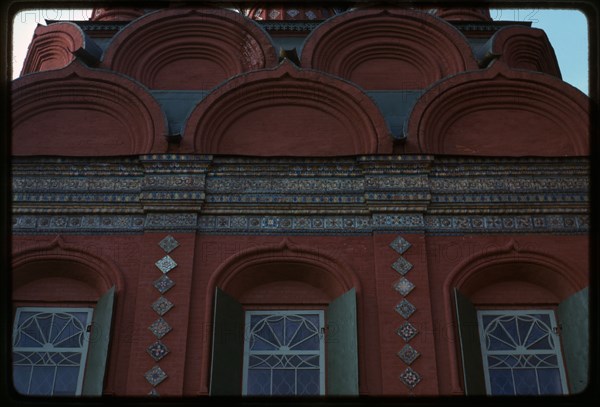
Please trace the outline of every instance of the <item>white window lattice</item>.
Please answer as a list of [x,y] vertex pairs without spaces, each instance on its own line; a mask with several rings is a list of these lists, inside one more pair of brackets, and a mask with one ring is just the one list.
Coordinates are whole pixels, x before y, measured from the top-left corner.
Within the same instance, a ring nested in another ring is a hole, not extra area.
[[517,310],[489,311],[479,310],[478,315],[483,362],[487,392],[491,395],[537,395],[566,394],[567,390],[564,370],[554,314],[551,310]]
[[92,308],[51,308],[19,307],[16,312],[13,330],[13,382],[18,393],[30,395],[72,396],[81,394],[84,368],[87,354],[89,338],[87,327],[91,321]]
[[246,311],[247,336],[245,341],[243,395],[324,395],[324,362],[323,311]]

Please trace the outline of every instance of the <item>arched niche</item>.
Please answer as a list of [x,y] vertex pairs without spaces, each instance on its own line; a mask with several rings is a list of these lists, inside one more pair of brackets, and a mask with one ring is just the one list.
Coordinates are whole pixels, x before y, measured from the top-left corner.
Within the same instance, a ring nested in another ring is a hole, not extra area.
[[491,67],[485,70],[464,73],[443,80],[430,87],[416,102],[409,116],[407,126],[407,142],[403,147],[404,153],[464,155],[483,156],[584,156],[589,154],[589,100],[583,93],[553,76],[527,71],[510,69],[500,61],[495,61]]
[[198,104],[187,119],[182,145],[182,150],[204,154],[222,154],[264,156],[337,156],[363,154],[392,153],[392,139],[384,119],[374,102],[358,88],[337,78],[310,70],[298,69],[286,60],[275,69],[255,71],[235,78],[216,89]]
[[52,241],[47,244],[30,248],[14,253],[11,266],[12,288],[12,300],[18,302],[51,303],[77,302],[82,303],[93,303],[114,285],[116,292],[124,290],[124,282],[121,274],[117,267],[110,262],[91,253],[80,247],[65,243],[59,235]]
[[444,77],[468,70],[477,69],[477,64],[467,40],[458,30],[448,23],[425,12],[391,9],[357,9],[340,14],[326,21],[312,32],[303,45],[301,58],[303,67],[321,70],[349,80],[368,90],[386,89],[390,90],[421,89]]
[[542,72],[556,77],[560,79],[561,77],[560,69],[553,49],[544,31],[540,29],[520,26],[510,26],[502,28],[487,42],[491,44],[491,48],[488,52],[487,58],[497,57],[504,63],[511,68]]
[[115,36],[105,53],[102,66],[130,76],[152,89],[175,90],[199,90],[210,89],[228,78],[247,71],[275,66],[277,62],[277,56],[272,43],[264,31],[252,21],[233,11],[215,8],[183,9],[175,8],[149,13],[134,21]]
[[12,84],[12,154],[19,156],[48,155],[63,156],[101,156],[134,155],[165,152],[167,148],[166,136],[167,132],[166,118],[159,105],[144,87],[124,76],[102,70],[88,68],[78,61],[74,61],[65,68],[33,74],[15,80]]
[[93,59],[99,60],[103,51],[89,38],[84,33],[76,24],[65,22],[51,24],[47,26],[39,25],[36,28],[25,59],[21,73],[21,75],[37,72],[63,68],[73,61],[76,55]]

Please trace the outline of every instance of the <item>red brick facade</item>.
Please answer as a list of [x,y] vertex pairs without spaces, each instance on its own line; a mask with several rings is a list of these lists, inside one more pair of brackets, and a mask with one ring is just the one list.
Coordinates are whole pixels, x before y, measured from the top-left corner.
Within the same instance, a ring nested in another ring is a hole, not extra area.
[[[487,10],[460,9],[420,10],[357,8],[322,21],[336,10],[297,9],[316,20],[278,17],[289,10],[254,8],[241,13],[219,8],[178,9],[174,7],[145,14],[142,9],[96,9],[91,22],[57,23],[37,28],[22,76],[12,84],[13,223],[12,288],[13,306],[92,306],[113,285],[116,293],[102,394],[143,397],[153,389],[163,396],[204,396],[210,394],[215,288],[222,289],[247,309],[323,308],[350,289],[356,290],[359,395],[463,395],[465,390],[453,292],[456,288],[479,309],[553,308],[589,285],[588,244],[588,98],[561,80],[555,56],[544,32],[523,25],[509,27],[490,20]],[[161,340],[171,352],[156,362],[146,350],[157,338],[149,328],[158,317],[151,305],[163,294],[174,306],[163,316],[172,329]],[[180,244],[169,255],[178,265],[167,274],[176,284],[162,294],[153,285],[162,274],[155,263],[167,254],[158,244],[169,234]],[[407,320],[419,331],[409,343],[421,355],[410,365],[396,355],[406,343],[396,331]],[[299,61],[278,58],[279,51],[300,34],[304,37]],[[158,364],[168,377],[154,386],[144,374]],[[489,52],[475,55],[473,38],[487,37]],[[415,309],[407,319],[394,309],[405,298]],[[414,287],[402,296],[394,286],[404,275]],[[410,367],[421,379],[413,386],[399,378]],[[97,53],[90,44],[111,35],[113,40]],[[391,245],[400,238],[409,245],[401,250]]]

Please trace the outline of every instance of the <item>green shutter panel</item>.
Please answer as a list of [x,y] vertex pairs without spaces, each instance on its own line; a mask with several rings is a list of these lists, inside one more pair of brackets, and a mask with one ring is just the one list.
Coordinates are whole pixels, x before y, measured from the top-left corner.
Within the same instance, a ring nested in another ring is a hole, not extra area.
[[211,370],[210,395],[241,395],[242,381],[243,348],[244,334],[244,313],[241,304],[217,287],[215,297],[213,323],[212,364]]
[[89,346],[82,392],[83,396],[101,396],[102,394],[110,339],[113,310],[115,294],[115,287],[113,286],[99,299],[93,312],[92,325],[92,331]]
[[586,387],[588,383],[589,347],[589,308],[588,304],[589,290],[586,286],[586,288],[572,295],[559,304],[558,311],[559,322],[561,326],[560,333],[569,385],[569,389],[570,393],[575,393],[582,392]]
[[327,311],[327,320],[328,330],[326,344],[327,395],[358,395],[359,391],[358,382],[358,359],[357,336],[356,293],[354,287],[329,304]]
[[486,391],[479,332],[476,309],[470,301],[455,288],[454,293],[457,323],[462,361],[463,376],[466,395],[485,395]]

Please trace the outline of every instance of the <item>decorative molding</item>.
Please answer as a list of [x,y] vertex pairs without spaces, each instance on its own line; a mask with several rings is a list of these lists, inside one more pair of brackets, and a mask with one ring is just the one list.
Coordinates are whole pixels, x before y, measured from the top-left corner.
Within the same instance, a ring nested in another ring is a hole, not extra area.
[[491,233],[552,233],[581,234],[588,233],[590,229],[589,214],[492,215],[487,216],[477,215],[389,215],[357,216],[316,215],[304,216],[254,215],[215,215],[179,214],[150,214],[145,218],[139,215],[45,215],[41,214],[13,215],[12,222],[12,233],[17,234],[49,234],[53,233],[76,234],[142,233],[146,230],[191,231],[195,230],[209,234],[351,234],[389,231],[404,232],[421,232],[434,234]]
[[403,318],[408,319],[413,315],[416,310],[416,307],[405,298],[401,301],[401,302],[396,305],[395,309]]
[[509,26],[503,28],[496,32],[488,42],[491,46],[486,57],[499,57],[499,59],[512,68],[519,69],[533,70],[546,73],[554,76],[558,78],[562,78],[555,53],[544,31],[540,29],[520,26]]
[[[436,17],[419,11],[391,9],[364,8],[347,13],[340,14],[326,21],[314,30],[304,42],[301,59],[303,67],[324,71],[351,81],[365,89],[421,89],[447,76],[451,76],[460,72],[477,69],[477,62],[465,37],[451,25]],[[382,59],[389,70],[389,74],[381,74]],[[400,69],[404,75],[393,75]]]
[[103,51],[75,24],[70,22],[60,22],[45,26],[39,24],[35,29],[32,41],[29,47],[26,58],[23,64],[21,75],[61,68],[65,67],[78,56],[92,63],[98,63]]
[[409,389],[413,389],[422,379],[422,378],[419,373],[418,373],[409,367],[408,368],[404,370],[402,374],[400,375],[400,379]]
[[418,334],[418,332],[417,328],[408,321],[406,321],[397,329],[396,333],[407,343],[411,340]]
[[118,160],[114,158],[83,158],[17,157],[12,161],[13,234],[68,233],[73,234],[142,233],[146,231],[198,231],[209,234],[347,234],[381,232],[420,232],[436,234],[474,233],[587,233],[589,229],[589,159],[581,157],[549,158],[506,158],[405,156],[362,156],[351,158],[256,158],[197,156],[164,154]]
[[420,353],[409,344],[405,344],[403,348],[397,353],[397,355],[402,361],[408,365],[412,365],[412,364],[420,355]]
[[[191,90],[210,89],[227,79],[247,71],[276,66],[278,60],[274,45],[268,35],[251,21],[233,11],[225,9],[209,8],[186,9],[182,8],[169,8],[146,14],[132,22],[114,36],[103,56],[103,66],[131,77],[150,88],[172,90],[176,89]],[[191,76],[177,74],[186,66],[196,74]],[[187,47],[176,46],[183,41]],[[205,80],[196,80],[200,76]],[[164,36],[166,30],[169,34]]]
[[[126,76],[105,70],[89,68],[76,59],[64,68],[45,71],[23,76],[12,82],[12,135],[18,142],[13,145],[12,156],[49,156],[53,155],[87,157],[110,156],[127,156],[166,151],[167,120],[159,104],[144,86]],[[78,112],[77,120],[73,119],[73,111]]]
[[[149,383],[154,387],[156,386],[165,380],[168,376],[158,365],[155,365],[148,371],[144,374],[144,376]],[[159,395],[156,393],[152,395]]]
[[[255,70],[235,77],[212,91],[196,106],[187,119],[181,145],[181,151],[189,152],[267,157],[292,156],[330,157],[363,154],[388,154],[392,152],[393,141],[384,118],[374,101],[367,97],[361,88],[336,76],[310,69],[300,69],[286,59],[275,68]],[[263,122],[270,125],[265,129]],[[287,116],[285,120],[279,120],[283,116]]]
[[[412,108],[405,129],[407,140],[403,147],[405,153],[475,156],[537,156],[552,157],[589,155],[590,109],[590,100],[585,94],[555,77],[535,71],[511,68],[501,61],[495,61],[486,69],[473,70],[450,76],[437,82],[421,95]],[[509,116],[505,106],[509,106]]]

